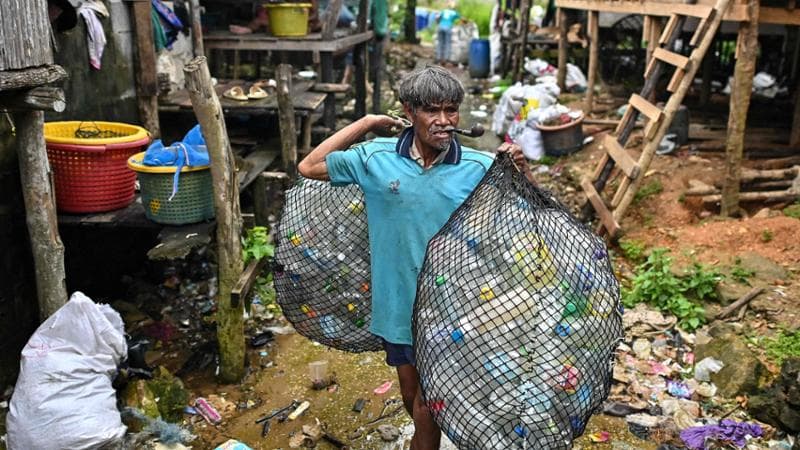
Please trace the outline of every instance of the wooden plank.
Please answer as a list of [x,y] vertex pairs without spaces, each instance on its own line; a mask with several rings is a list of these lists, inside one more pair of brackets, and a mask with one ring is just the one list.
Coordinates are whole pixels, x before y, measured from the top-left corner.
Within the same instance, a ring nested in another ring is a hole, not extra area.
[[266,170],[278,156],[278,152],[276,151],[261,149],[252,152],[244,158],[245,163],[249,166],[247,172],[239,178],[240,192],[245,189],[257,178],[259,174]]
[[676,92],[685,74],[684,69],[676,68],[667,87],[667,91],[672,92]]
[[599,46],[599,13],[591,10],[588,14],[588,22],[587,24],[590,48],[589,49],[588,77],[587,86],[586,104],[585,111],[587,116],[593,111],[594,93],[596,83],[598,62]]
[[16,90],[35,87],[58,82],[67,78],[67,73],[61,66],[55,65],[49,65],[41,67],[37,67],[25,69],[0,71],[0,91]]
[[654,51],[653,56],[658,59],[674,66],[680,68],[684,70],[688,67],[689,62],[689,58],[687,57],[670,51],[659,47]]
[[637,94],[632,94],[629,101],[629,105],[635,108],[649,119],[652,121],[659,121],[663,115],[663,111],[639,95]]
[[622,131],[626,126],[628,122],[635,120],[635,110],[629,104],[624,113],[622,118],[619,122],[615,131],[614,135],[619,136],[621,135]]
[[315,83],[311,88],[311,90],[316,92],[333,93],[344,93],[348,92],[350,88],[350,84],[338,83]]
[[796,10],[777,7],[760,7],[758,23],[767,24],[778,24],[800,26],[800,10]]
[[160,126],[158,114],[158,103],[157,99],[158,89],[155,48],[153,41],[153,34],[151,10],[151,4],[147,2],[134,2],[132,6],[136,45],[135,71],[137,100],[139,110],[140,120],[144,128],[148,130],[154,137],[160,137]]
[[[555,6],[560,8],[628,14],[668,16],[675,14],[702,18],[707,16],[712,6],[708,4],[687,4],[667,2],[646,1],[642,2],[636,1],[577,0],[556,0]],[[745,5],[732,4],[726,10],[724,20],[737,22],[748,21],[749,17]],[[780,11],[788,11],[783,8],[773,8],[777,10],[771,14],[770,19],[775,21],[774,23],[781,23]],[[792,24],[799,19],[793,15],[785,19]]]
[[342,0],[330,0],[325,11],[325,15],[322,21],[322,30],[321,32],[322,40],[327,41],[333,39],[339,16],[342,5]]
[[671,14],[666,24],[659,40],[659,45],[662,45],[668,42],[669,39],[676,27],[678,23],[678,14]]
[[280,64],[277,69],[276,76],[278,85],[277,89],[279,104],[279,115],[280,133],[282,149],[282,156],[284,171],[294,180],[297,176],[297,137],[295,129],[295,124],[294,111],[290,100],[292,67],[287,64]]
[[[371,30],[365,32],[341,37],[328,41],[305,39],[307,40],[291,39],[276,40],[267,36],[243,35],[223,35],[207,36],[204,40],[205,49],[252,50],[271,51],[306,52],[341,52],[349,49],[357,44],[371,40],[375,36]],[[250,38],[246,36],[255,36]]]
[[191,26],[192,40],[194,56],[204,56],[205,52],[203,44],[203,36],[201,20],[201,7],[198,0],[188,0],[192,23]]
[[613,135],[606,135],[603,144],[606,151],[609,155],[626,175],[629,178],[634,179],[638,177],[640,172],[640,169],[638,165],[623,148]]
[[240,303],[247,298],[253,285],[264,267],[267,263],[269,258],[264,257],[259,260],[253,260],[246,266],[240,277],[234,286],[231,291],[231,307],[239,307]]
[[602,156],[600,161],[592,175],[591,180],[593,183],[599,177],[606,163],[609,159],[608,153],[604,153]]
[[58,112],[64,112],[66,104],[64,91],[60,88],[48,86],[42,86],[27,90],[21,91],[19,90],[7,93],[0,92],[0,108],[12,110],[44,110]]
[[620,228],[618,224],[614,219],[611,213],[608,209],[590,181],[584,177],[581,182],[581,186],[586,194],[589,201],[595,210],[602,223],[610,236],[615,236],[618,232]]
[[567,54],[568,50],[567,35],[568,31],[567,16],[564,10],[559,8],[557,12],[559,34],[558,55],[558,60],[557,83],[563,93],[566,90]]

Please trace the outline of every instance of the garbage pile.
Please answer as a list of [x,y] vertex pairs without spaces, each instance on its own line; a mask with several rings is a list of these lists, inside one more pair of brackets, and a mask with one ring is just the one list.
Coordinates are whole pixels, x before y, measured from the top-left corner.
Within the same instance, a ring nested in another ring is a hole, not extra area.
[[425,262],[419,276],[413,328],[417,366],[424,397],[436,420],[458,448],[570,448],[572,439],[582,434],[590,416],[603,401],[611,384],[610,363],[622,333],[619,287],[611,268],[604,242],[578,222],[549,193],[527,183],[506,155],[500,155],[478,187],[429,243]]

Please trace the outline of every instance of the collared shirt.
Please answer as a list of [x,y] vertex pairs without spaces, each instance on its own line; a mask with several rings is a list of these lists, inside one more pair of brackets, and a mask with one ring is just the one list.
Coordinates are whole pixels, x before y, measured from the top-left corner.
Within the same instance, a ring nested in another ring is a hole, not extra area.
[[358,145],[349,150],[332,152],[325,158],[332,185],[356,184],[364,191],[370,242],[372,312],[370,331],[389,342],[397,344],[412,344],[411,324],[418,275],[422,267],[428,242],[445,224],[453,212],[472,192],[493,162],[493,155],[462,147],[455,141],[444,154],[442,162],[424,170],[411,156],[413,130],[407,130],[398,138],[379,138]]
[[[410,157],[421,166],[424,168],[430,168],[425,166],[424,158],[418,149],[416,145],[416,141],[413,141],[410,150]],[[437,154],[437,156],[432,162],[430,167],[431,167],[444,161],[445,157],[446,157],[448,152],[442,151]]]
[[[415,161],[424,168],[424,159],[418,149],[414,140],[414,130],[412,126],[404,130],[398,138],[396,150],[400,155],[411,159]],[[459,164],[461,156],[461,147],[460,143],[454,135],[447,151],[442,151],[433,162],[431,166],[444,162],[450,164]]]

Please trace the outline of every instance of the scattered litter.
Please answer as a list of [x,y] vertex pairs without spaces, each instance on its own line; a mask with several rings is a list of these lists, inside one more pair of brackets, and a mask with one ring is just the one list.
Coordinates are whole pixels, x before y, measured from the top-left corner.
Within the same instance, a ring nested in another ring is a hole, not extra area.
[[255,348],[263,346],[270,342],[274,340],[275,332],[268,330],[253,336],[250,340],[250,345]]
[[224,443],[219,446],[214,449],[216,450],[253,450],[242,442],[232,439],[230,439]]
[[366,403],[366,400],[362,398],[358,398],[360,399],[357,399],[352,409],[353,412],[360,413],[363,409]]
[[390,390],[393,385],[393,381],[387,381],[380,386],[374,389],[374,394],[379,395],[380,395],[384,394]]
[[606,431],[602,431],[600,432],[592,433],[587,435],[591,442],[596,443],[602,443],[607,442],[610,438],[610,433]]
[[687,399],[691,398],[691,391],[685,383],[678,381],[671,380],[667,380],[667,389],[670,394],[676,397],[681,398]]
[[288,416],[288,420],[294,420],[301,415],[308,409],[310,405],[310,401],[304,401]]
[[209,423],[213,425],[219,424],[222,420],[222,418],[217,410],[204,398],[198,397],[195,401],[194,407],[201,416]]
[[724,367],[724,363],[712,357],[706,357],[695,365],[694,373],[694,377],[697,381],[706,382],[710,382],[710,374],[719,372]]
[[714,444],[721,446],[733,445],[737,448],[744,448],[748,440],[753,437],[761,437],[763,434],[763,430],[759,425],[743,422],[739,422],[729,419],[723,419],[719,424],[698,426],[685,429],[679,435],[690,450],[704,450],[710,448],[718,448]]
[[396,427],[392,425],[388,424],[382,424],[377,427],[377,431],[378,431],[383,441],[390,442],[397,440],[400,434],[400,430]]

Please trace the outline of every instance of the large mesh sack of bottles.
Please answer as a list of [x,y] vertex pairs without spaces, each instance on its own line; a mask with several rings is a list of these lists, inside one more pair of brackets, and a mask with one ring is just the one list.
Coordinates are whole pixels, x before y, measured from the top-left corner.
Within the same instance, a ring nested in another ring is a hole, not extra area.
[[336,187],[327,182],[300,178],[295,186],[286,192],[286,201],[278,229],[274,282],[278,301],[285,316],[300,334],[310,339],[340,350],[353,352],[374,351],[382,348],[379,338],[369,332],[371,313],[370,263],[368,231],[363,191],[355,185]]
[[529,183],[505,154],[501,154],[471,196],[456,210],[443,228],[431,239],[419,278],[413,325],[416,361],[424,398],[438,425],[460,449],[568,449],[583,431],[590,416],[609,393],[613,352],[622,335],[619,285],[614,276],[604,242],[571,216],[568,210],[543,189]]

